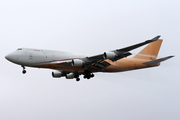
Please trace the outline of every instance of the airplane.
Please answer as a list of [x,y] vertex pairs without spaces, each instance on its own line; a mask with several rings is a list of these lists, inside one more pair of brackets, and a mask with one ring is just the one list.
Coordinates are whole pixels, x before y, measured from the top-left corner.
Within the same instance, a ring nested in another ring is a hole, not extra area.
[[[26,72],[25,67],[31,67],[40,68],[53,69],[52,76],[53,77],[55,78],[66,77],[66,79],[74,79],[75,77],[76,81],[80,81],[80,75],[84,75],[84,79],[89,79],[94,77],[94,73],[99,72],[120,72],[133,70],[152,67],[159,66],[161,62],[171,58],[175,56],[170,56],[158,59],[156,59],[158,55],[161,44],[163,40],[158,38],[161,36],[157,36],[152,39],[130,46],[124,48],[113,50],[114,51],[105,52],[102,54],[91,56],[78,55],[66,52],[60,51],[46,50],[38,49],[22,48],[18,48],[16,51],[9,54],[5,56],[6,59],[11,62],[22,66],[23,70],[22,73],[25,74]],[[130,51],[145,45],[148,44],[146,47],[133,57],[129,58],[126,58],[129,56],[133,54]]]

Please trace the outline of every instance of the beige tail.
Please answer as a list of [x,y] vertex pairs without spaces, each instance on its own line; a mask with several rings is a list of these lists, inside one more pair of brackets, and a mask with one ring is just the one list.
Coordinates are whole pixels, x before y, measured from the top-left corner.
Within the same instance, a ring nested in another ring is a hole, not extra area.
[[155,59],[157,58],[161,45],[161,44],[163,40],[161,39],[160,39],[156,41],[151,43],[147,46],[135,56],[133,57],[139,59],[156,60]]

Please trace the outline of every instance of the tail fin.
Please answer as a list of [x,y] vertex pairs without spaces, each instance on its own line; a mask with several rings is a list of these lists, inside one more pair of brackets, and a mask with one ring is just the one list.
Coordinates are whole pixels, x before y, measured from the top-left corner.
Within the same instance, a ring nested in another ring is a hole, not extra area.
[[161,39],[160,39],[156,41],[151,43],[147,46],[135,56],[133,57],[136,58],[140,59],[155,60],[157,58],[161,45],[161,44],[163,40]]

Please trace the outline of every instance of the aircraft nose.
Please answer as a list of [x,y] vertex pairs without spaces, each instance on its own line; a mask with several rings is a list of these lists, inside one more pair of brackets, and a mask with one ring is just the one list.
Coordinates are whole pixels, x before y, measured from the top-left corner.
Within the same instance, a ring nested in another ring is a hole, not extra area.
[[8,61],[13,62],[17,62],[17,60],[18,56],[14,53],[11,53],[5,56],[5,57]]
[[6,55],[5,58],[8,59],[8,55]]
[[8,60],[11,60],[12,58],[13,57],[9,54],[4,57]]

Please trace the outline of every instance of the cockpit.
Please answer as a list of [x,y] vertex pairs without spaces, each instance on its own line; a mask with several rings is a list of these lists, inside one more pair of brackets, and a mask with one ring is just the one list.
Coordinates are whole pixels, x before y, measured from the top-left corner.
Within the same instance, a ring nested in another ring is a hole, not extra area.
[[18,48],[17,50],[22,50],[22,48]]

